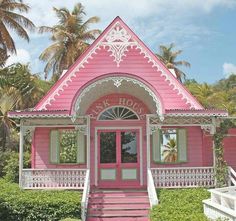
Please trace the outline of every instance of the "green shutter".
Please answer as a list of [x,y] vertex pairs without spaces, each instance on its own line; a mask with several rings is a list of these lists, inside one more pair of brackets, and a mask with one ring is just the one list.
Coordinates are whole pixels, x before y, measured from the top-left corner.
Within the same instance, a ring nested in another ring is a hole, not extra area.
[[187,160],[187,134],[186,129],[178,129],[178,139],[177,137],[178,141],[178,160],[181,162],[186,162]]
[[77,136],[77,163],[78,163],[82,164],[86,162],[86,136],[85,137],[84,133],[80,133],[80,131]]
[[51,130],[50,135],[50,162],[53,163],[59,163],[59,151],[58,153],[59,149],[59,131],[57,130]]
[[160,148],[160,136],[161,130],[160,129],[156,130],[154,133],[153,131],[152,138],[152,149],[153,161],[155,162],[159,162],[161,161]]

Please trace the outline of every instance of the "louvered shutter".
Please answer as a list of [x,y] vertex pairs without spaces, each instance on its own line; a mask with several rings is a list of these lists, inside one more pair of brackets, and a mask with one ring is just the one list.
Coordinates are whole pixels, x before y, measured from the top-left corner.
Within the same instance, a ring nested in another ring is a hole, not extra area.
[[186,129],[178,129],[178,160],[181,162],[186,162],[187,160],[187,133]]
[[82,164],[86,162],[86,135],[85,137],[84,133],[78,132],[77,137],[77,163],[78,163]]
[[57,130],[51,130],[50,135],[50,162],[53,163],[59,163],[59,131]]
[[160,147],[160,136],[161,130],[159,129],[157,130],[154,132],[153,131],[152,138],[152,149],[153,161],[155,162],[159,162],[161,161],[161,157],[160,152],[161,154]]

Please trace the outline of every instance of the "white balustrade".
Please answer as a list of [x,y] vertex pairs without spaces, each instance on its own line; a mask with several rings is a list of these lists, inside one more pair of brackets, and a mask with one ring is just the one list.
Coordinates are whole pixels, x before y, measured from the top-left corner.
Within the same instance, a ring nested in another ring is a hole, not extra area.
[[86,173],[85,183],[84,186],[82,199],[81,204],[81,217],[82,221],[85,221],[86,219],[87,213],[87,209],[89,197],[90,189],[90,173],[89,168]]
[[204,208],[204,212],[209,219],[214,220],[220,218],[226,219],[230,221],[236,221],[236,186],[231,186],[233,187],[228,187],[213,189],[208,190],[211,194],[211,198],[206,200],[203,200]]
[[232,167],[228,167],[229,177],[229,185],[230,187],[232,183],[235,187],[236,185],[236,172]]
[[148,169],[148,172],[147,187],[149,199],[150,204],[151,208],[156,205],[158,204],[158,200],[156,192],[156,189],[154,183],[152,174],[150,169]]
[[20,186],[24,189],[83,189],[85,184],[86,171],[88,171],[85,169],[22,169],[22,174]]
[[215,181],[214,168],[212,167],[176,167],[174,168],[151,168],[152,175],[154,180],[154,184],[156,188],[172,188],[191,187],[214,187],[215,185]]

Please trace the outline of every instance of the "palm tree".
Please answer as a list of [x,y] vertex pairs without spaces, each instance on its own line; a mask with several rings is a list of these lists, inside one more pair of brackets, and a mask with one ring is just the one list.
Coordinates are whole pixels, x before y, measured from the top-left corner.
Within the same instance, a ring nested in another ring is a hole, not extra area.
[[174,43],[172,43],[168,46],[160,45],[159,47],[160,53],[155,55],[165,64],[165,66],[169,69],[174,69],[178,80],[182,81],[186,76],[184,72],[180,70],[177,66],[181,66],[182,65],[188,67],[190,67],[191,66],[189,62],[182,60],[184,61],[176,61],[177,56],[181,54],[182,52],[182,50],[173,51],[171,50],[175,47]]
[[16,32],[18,36],[28,41],[29,41],[29,37],[26,30],[25,29],[33,30],[35,26],[34,25],[29,19],[22,15],[15,12],[13,11],[17,10],[20,12],[28,12],[29,8],[29,6],[25,4],[21,1],[13,0],[1,0],[0,3],[0,65],[3,66],[5,62],[8,57],[8,52],[12,53],[16,53],[16,50],[15,43],[8,29],[12,29],[15,33]]
[[58,24],[52,27],[42,26],[39,30],[40,33],[49,32],[53,35],[51,35],[52,44],[42,52],[39,58],[47,63],[44,70],[45,72],[45,77],[46,79],[48,74],[52,69],[53,75],[59,76],[63,70],[68,69],[69,66],[74,63],[77,58],[83,53],[88,46],[91,40],[95,40],[96,36],[101,33],[98,29],[89,30],[89,25],[93,23],[97,23],[100,19],[95,16],[90,18],[83,23],[83,18],[85,14],[84,8],[82,4],[77,3],[71,13],[68,9],[64,8],[56,9],[58,8],[53,8],[59,20]]
[[48,91],[51,86],[51,84],[52,83],[41,80],[39,76],[36,75],[31,73],[28,63],[27,65],[17,63],[1,69],[0,70],[0,93],[3,89],[7,91],[11,88],[13,88],[18,91],[18,93],[20,96],[19,101],[17,104],[16,108],[22,109],[32,107],[36,104],[43,95]]
[[5,90],[1,90],[0,93],[0,146],[2,149],[4,151],[6,147],[7,139],[10,135],[10,129],[14,126],[16,125],[14,121],[8,117],[8,112],[14,109],[18,102],[20,97],[19,95],[14,88],[11,88],[11,89],[7,91]]
[[213,106],[212,105],[209,101],[210,98],[213,93],[213,91],[212,86],[211,86],[206,83],[201,84],[195,83],[190,84],[186,85],[189,90],[197,99],[205,108],[209,108]]
[[176,162],[177,160],[178,155],[177,150],[176,140],[175,138],[171,138],[165,146],[164,144],[164,148],[165,148],[162,153],[164,158],[164,162]]

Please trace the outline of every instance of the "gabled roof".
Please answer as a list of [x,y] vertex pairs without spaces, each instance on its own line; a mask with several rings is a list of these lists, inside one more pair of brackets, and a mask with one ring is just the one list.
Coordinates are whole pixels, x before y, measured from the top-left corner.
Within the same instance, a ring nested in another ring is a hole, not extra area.
[[161,72],[161,76],[164,76],[169,85],[181,95],[183,100],[189,105],[191,109],[204,109],[200,104],[176,78],[172,74],[162,63],[155,55],[133,32],[122,20],[120,17],[116,17],[112,22],[94,42],[90,46],[77,60],[59,80],[55,84],[46,95],[42,98],[40,102],[36,105],[35,110],[47,110],[47,108],[55,98],[56,96],[60,96],[65,87],[68,87],[68,83],[72,81],[72,78],[76,76],[79,71],[84,68],[84,64],[88,63],[88,60],[91,59],[94,54],[96,54],[99,49],[104,48],[108,48],[118,68],[123,58],[126,54],[128,47],[134,47],[140,50],[140,54],[147,58],[149,63],[151,63],[152,67]]

